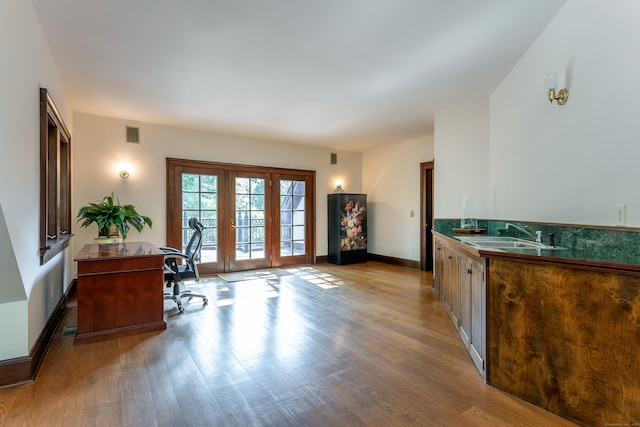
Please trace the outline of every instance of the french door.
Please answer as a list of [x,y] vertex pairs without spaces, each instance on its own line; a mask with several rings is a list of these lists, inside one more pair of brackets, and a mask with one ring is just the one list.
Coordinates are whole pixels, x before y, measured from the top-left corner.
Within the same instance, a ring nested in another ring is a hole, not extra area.
[[270,202],[272,197],[268,174],[260,173],[251,173],[235,171],[229,171],[232,187],[229,192],[231,199],[229,205],[233,212],[230,221],[230,231],[229,236],[231,241],[228,252],[229,271],[237,271],[271,267],[272,249],[267,239],[271,232],[272,224],[270,220],[272,216]]
[[201,221],[206,228],[203,234],[203,246],[199,267],[202,274],[236,271],[297,264],[311,263],[315,258],[315,172],[307,171],[194,161],[167,158],[167,246],[185,249],[193,232],[188,227],[188,219],[194,217]]

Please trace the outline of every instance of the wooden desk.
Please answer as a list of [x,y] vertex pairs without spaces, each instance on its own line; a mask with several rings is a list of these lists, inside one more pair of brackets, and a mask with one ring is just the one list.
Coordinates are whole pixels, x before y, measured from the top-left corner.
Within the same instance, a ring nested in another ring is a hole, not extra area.
[[86,343],[116,338],[133,334],[167,329],[164,320],[163,273],[164,253],[148,242],[127,242],[122,244],[86,244],[75,258],[78,264],[77,298],[78,326],[75,343]]

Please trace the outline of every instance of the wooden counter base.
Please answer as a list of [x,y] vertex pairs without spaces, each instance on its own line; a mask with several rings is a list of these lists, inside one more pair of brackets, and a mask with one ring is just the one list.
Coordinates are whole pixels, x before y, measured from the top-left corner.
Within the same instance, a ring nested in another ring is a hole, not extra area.
[[640,364],[637,359],[640,346],[640,277],[629,275],[591,271],[546,265],[491,259],[489,270],[488,304],[489,328],[488,383],[557,414],[586,425],[629,425],[640,420]]
[[164,321],[163,274],[164,253],[147,242],[133,242],[119,245],[87,245],[77,254],[78,270],[77,297],[78,301],[78,328],[75,340],[76,344],[87,343],[116,338],[137,333],[165,330],[167,325]]

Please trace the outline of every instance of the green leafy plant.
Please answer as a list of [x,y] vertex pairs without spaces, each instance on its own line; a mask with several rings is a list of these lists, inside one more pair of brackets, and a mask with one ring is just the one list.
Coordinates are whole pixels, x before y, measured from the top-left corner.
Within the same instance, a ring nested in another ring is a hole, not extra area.
[[143,230],[145,224],[152,228],[152,221],[149,217],[141,215],[136,211],[135,206],[129,204],[121,205],[119,201],[112,192],[111,196],[106,196],[99,202],[90,203],[79,210],[77,217],[77,222],[82,221],[81,227],[85,228],[93,223],[97,224],[99,231],[99,237],[108,237],[112,232],[112,228],[115,227],[124,241],[132,225],[139,233]]

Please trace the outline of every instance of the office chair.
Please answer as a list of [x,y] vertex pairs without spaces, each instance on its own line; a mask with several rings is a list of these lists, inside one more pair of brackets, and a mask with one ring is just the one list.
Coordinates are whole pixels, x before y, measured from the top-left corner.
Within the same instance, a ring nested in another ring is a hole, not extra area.
[[[176,249],[168,247],[159,248],[165,253],[164,278],[167,288],[172,288],[172,291],[164,291],[164,299],[170,299],[174,300],[180,313],[184,312],[184,308],[182,304],[182,298],[202,298],[205,305],[208,303],[208,299],[205,295],[193,293],[189,290],[184,289],[184,285],[183,280],[192,279],[199,281],[199,275],[196,262],[199,261],[202,244],[202,231],[206,228],[195,218],[190,218],[188,222],[189,226],[194,232],[188,244],[184,253]],[[183,260],[183,264],[178,264],[178,258]]]

